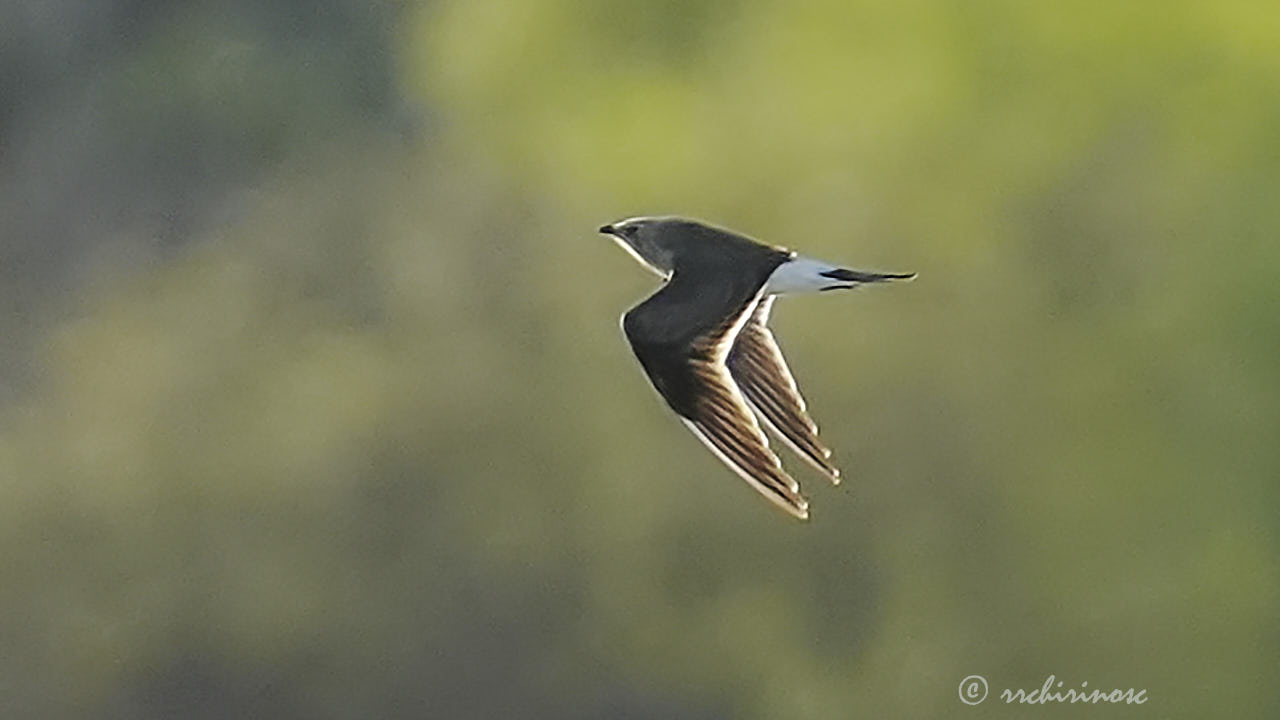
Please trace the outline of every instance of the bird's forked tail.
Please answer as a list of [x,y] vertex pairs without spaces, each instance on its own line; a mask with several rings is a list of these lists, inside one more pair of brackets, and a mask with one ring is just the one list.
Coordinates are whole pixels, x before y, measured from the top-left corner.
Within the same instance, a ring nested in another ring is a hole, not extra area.
[[910,280],[916,277],[916,273],[887,273],[853,270],[836,266],[814,259],[802,256],[797,256],[779,266],[770,277],[765,288],[766,294],[776,294],[819,291],[851,288],[861,284],[882,282],[892,280]]

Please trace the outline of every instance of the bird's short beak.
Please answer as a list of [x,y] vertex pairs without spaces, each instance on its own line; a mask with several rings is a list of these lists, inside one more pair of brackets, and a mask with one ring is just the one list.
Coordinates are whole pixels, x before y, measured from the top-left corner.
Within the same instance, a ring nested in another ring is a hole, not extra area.
[[605,224],[599,228],[599,232],[603,234],[609,234],[611,235],[616,234],[613,225],[609,224]]

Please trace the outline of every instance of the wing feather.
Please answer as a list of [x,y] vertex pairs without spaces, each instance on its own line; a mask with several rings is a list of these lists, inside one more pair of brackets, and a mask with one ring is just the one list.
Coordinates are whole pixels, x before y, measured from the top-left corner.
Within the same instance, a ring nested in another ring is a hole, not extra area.
[[752,312],[762,300],[758,285],[750,295],[731,304],[720,320],[683,342],[673,342],[669,339],[678,334],[658,323],[671,316],[661,291],[624,316],[623,326],[637,356],[654,385],[691,431],[721,461],[773,503],[794,516],[803,519],[808,517],[808,502],[800,495],[798,483],[785,472],[726,363],[735,341],[752,316]]
[[831,452],[818,438],[818,427],[807,413],[806,404],[767,324],[775,296],[767,296],[758,302],[736,338],[727,360],[727,367],[746,399],[765,421],[771,431],[801,457],[836,483],[840,481],[840,472],[830,460]]

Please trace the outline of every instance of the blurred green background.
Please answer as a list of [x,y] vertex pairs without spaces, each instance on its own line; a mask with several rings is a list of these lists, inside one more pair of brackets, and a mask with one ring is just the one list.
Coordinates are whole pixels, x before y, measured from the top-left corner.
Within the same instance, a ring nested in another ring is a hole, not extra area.
[[[1070,687],[1146,688],[1148,704],[1108,710],[1117,717],[1280,717],[1280,526],[1280,13],[1268,2],[783,2],[355,0],[27,0],[0,6],[0,639],[0,715],[6,718],[597,718],[1070,717],[1081,709],[1004,707],[1001,688],[1038,688],[1051,673]],[[689,214],[856,267],[919,271],[917,283],[780,301],[774,327],[849,480],[835,490],[788,456],[813,505],[807,525],[778,513],[714,460],[656,400],[619,332],[618,315],[653,290],[656,281],[593,229],[620,216]],[[987,677],[993,695],[978,708],[959,703],[957,684],[971,673]]]

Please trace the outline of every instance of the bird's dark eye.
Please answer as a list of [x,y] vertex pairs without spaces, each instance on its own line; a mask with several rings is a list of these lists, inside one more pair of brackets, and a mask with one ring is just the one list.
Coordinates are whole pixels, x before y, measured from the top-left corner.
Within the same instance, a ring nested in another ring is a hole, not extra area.
[[637,225],[626,226],[623,230],[623,233],[628,236],[634,237],[637,233],[639,228]]

